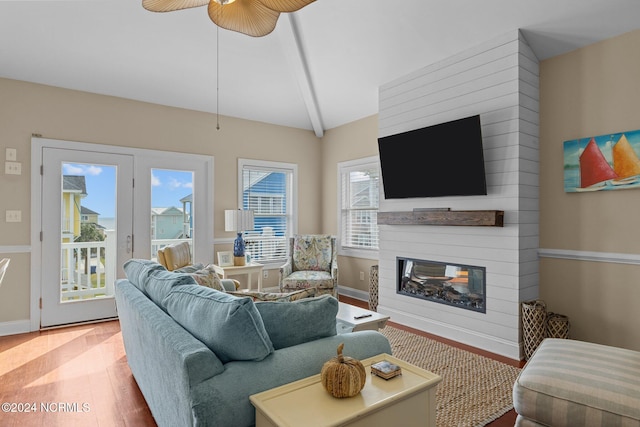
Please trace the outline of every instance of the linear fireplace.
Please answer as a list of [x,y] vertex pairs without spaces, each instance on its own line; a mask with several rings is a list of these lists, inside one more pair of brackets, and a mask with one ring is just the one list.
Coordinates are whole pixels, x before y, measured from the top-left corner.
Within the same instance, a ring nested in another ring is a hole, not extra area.
[[397,257],[397,293],[400,294],[458,307],[484,313],[486,312],[486,269],[482,267],[408,258]]

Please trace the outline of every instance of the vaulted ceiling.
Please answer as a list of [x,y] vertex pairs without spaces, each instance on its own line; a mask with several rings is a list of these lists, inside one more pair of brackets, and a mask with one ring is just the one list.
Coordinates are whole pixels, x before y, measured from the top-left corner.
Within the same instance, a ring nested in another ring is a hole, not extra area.
[[320,137],[325,130],[378,113],[378,86],[512,30],[521,29],[540,61],[592,43],[640,28],[640,0],[318,0],[297,12],[281,15],[275,30],[265,37],[256,38],[217,28],[210,20],[205,7],[165,13],[150,12],[142,8],[140,0],[0,1],[0,77],[32,82],[259,121],[312,130]]

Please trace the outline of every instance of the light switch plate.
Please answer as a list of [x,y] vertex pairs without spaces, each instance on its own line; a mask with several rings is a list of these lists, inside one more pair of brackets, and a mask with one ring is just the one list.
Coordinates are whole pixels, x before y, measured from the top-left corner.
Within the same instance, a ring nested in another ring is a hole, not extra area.
[[16,161],[17,159],[17,150],[14,148],[6,148],[6,152],[5,159],[7,161]]

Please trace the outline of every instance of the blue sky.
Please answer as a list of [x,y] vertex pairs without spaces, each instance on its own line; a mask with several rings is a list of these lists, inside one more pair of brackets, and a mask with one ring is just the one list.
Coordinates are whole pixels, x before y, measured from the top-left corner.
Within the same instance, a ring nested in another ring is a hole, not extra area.
[[[63,167],[63,174],[68,175],[84,175],[88,194],[82,201],[83,206],[96,212],[103,218],[111,218],[115,216],[114,198],[115,199],[116,168],[112,166],[66,163]],[[166,207],[173,206],[181,208],[180,199],[192,193],[193,183],[193,172],[176,171],[172,170],[152,169],[152,207]]]
[[619,140],[622,135],[624,135],[635,152],[640,156],[640,129],[634,131],[624,132],[613,134],[609,134],[566,141],[564,143],[564,162],[565,166],[570,166],[577,167],[579,164],[579,158],[582,153],[589,142],[593,138],[607,161],[612,164],[612,148]]

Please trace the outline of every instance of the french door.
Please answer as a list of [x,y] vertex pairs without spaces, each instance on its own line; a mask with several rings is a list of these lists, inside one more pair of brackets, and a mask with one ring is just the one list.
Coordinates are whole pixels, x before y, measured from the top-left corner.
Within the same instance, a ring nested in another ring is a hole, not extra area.
[[42,230],[41,327],[117,317],[114,296],[114,280],[121,275],[123,262],[132,257],[133,233],[132,211],[133,207],[133,156],[100,152],[51,148],[43,148],[42,189]]
[[191,246],[193,262],[213,263],[213,157],[207,156],[65,141],[36,138],[32,139],[32,171],[39,171],[42,164],[42,176],[32,175],[32,234],[32,329],[117,317],[113,294],[115,280],[124,277],[123,264],[130,258],[155,259],[158,248],[177,241],[188,241]]

